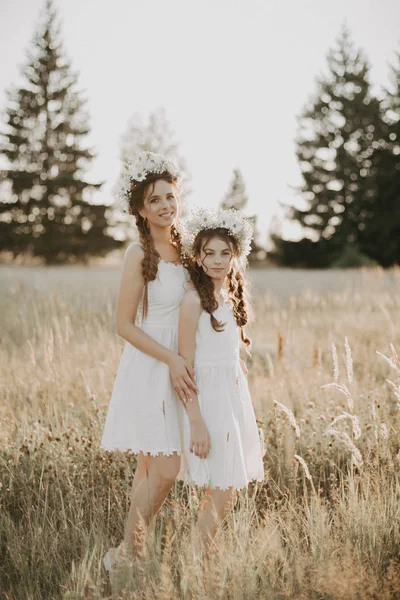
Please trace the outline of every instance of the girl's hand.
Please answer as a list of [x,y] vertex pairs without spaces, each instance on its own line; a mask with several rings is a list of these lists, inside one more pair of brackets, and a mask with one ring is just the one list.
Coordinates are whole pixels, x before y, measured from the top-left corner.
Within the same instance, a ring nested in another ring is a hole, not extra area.
[[197,393],[197,389],[195,383],[195,376],[194,369],[186,359],[176,354],[172,354],[171,358],[168,364],[173,387],[181,399],[184,403],[192,399],[192,392]]
[[197,456],[201,458],[207,458],[210,448],[210,437],[207,429],[202,418],[190,421],[190,439],[189,450]]
[[242,371],[245,376],[247,376],[248,372],[248,370],[245,362],[241,359],[240,360],[240,364]]

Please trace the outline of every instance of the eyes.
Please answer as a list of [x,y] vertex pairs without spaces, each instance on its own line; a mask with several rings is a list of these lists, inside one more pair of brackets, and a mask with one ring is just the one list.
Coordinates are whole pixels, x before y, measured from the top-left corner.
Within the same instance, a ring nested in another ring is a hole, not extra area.
[[[231,257],[231,252],[228,250],[221,252],[222,257],[229,258]],[[215,253],[211,251],[205,251],[205,254],[208,258],[209,256],[211,257],[215,256]]]
[[[160,199],[159,197],[152,197],[150,200],[150,204],[158,203]],[[172,194],[168,194],[167,198],[168,200],[175,199],[174,195]]]

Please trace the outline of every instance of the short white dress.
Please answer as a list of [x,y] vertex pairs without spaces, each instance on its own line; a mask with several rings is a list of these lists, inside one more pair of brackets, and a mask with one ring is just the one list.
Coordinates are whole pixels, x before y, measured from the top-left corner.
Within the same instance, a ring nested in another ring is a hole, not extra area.
[[[174,452],[180,455],[182,451],[179,409],[179,400],[171,382],[169,369],[166,364],[139,350],[128,342],[126,342],[120,361],[112,393],[100,446],[105,450],[129,450],[133,453],[143,452],[154,456],[158,454],[170,455]],[[189,280],[189,274],[183,266],[160,260],[156,279],[148,283],[148,316],[141,322],[142,304],[139,305],[137,323],[139,327],[159,343],[174,352],[178,352],[178,330],[179,308]]]
[[264,477],[262,440],[257,424],[246,379],[239,362],[240,331],[236,323],[230,302],[228,301],[219,306],[213,315],[220,321],[226,324],[223,331],[217,332],[212,327],[209,313],[203,311],[200,316],[196,336],[196,344],[194,365],[200,410],[211,439],[210,451],[207,458],[199,458],[189,451],[190,437],[190,425],[186,411],[183,418],[184,466],[184,482],[193,485],[224,489],[232,486],[237,489],[243,488],[252,480],[263,481]]

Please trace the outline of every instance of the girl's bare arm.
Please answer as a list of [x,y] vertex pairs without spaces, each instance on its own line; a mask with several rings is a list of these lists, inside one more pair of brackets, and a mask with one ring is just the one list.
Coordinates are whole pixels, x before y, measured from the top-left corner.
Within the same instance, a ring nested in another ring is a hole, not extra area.
[[[191,288],[185,295],[182,301],[180,308],[178,336],[178,351],[180,355],[186,359],[191,366],[193,366],[195,353],[195,347],[196,333],[199,319],[202,309],[200,299],[196,291]],[[208,454],[210,446],[210,440],[209,435],[202,418],[197,395],[192,393],[190,402],[185,402],[184,406],[189,418],[191,431],[190,450],[196,455],[200,457],[205,458]]]

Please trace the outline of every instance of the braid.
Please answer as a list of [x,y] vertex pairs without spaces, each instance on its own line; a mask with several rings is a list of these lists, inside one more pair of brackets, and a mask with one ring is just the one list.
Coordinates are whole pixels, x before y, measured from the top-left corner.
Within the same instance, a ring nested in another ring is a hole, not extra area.
[[148,283],[156,279],[160,257],[160,256],[154,246],[154,242],[147,228],[146,223],[142,216],[140,214],[136,214],[135,216],[141,244],[144,252],[144,256],[141,263],[142,267],[142,274],[144,281],[144,289],[142,303],[142,319],[146,318],[148,311]]
[[[144,320],[148,313],[148,283],[155,280],[157,276],[160,256],[155,247],[153,239],[150,234],[146,221],[140,214],[140,210],[143,206],[145,193],[148,186],[154,184],[157,180],[162,179],[176,186],[177,177],[173,176],[167,171],[161,174],[153,173],[148,175],[144,181],[140,182],[132,182],[129,195],[129,213],[135,217],[137,227],[139,234],[139,238],[144,252],[144,256],[141,263],[144,282],[144,288],[142,302],[142,317]],[[171,242],[177,249],[181,257],[183,256],[180,232],[174,225],[171,229]]]
[[206,275],[203,269],[199,268],[195,262],[189,264],[188,269],[193,283],[199,295],[203,310],[210,314],[211,324],[214,330],[218,332],[222,332],[226,324],[217,320],[213,314],[218,307],[218,303],[215,294],[214,285],[210,277]]
[[171,241],[172,245],[174,245],[178,252],[179,257],[182,264],[186,267],[188,267],[188,258],[184,252],[181,237],[181,232],[174,223],[171,228]]
[[251,339],[246,336],[244,328],[248,321],[248,312],[245,299],[244,280],[242,273],[237,269],[232,268],[228,275],[229,289],[230,296],[233,302],[233,311],[237,324],[241,330],[241,339],[248,347],[251,343]]

